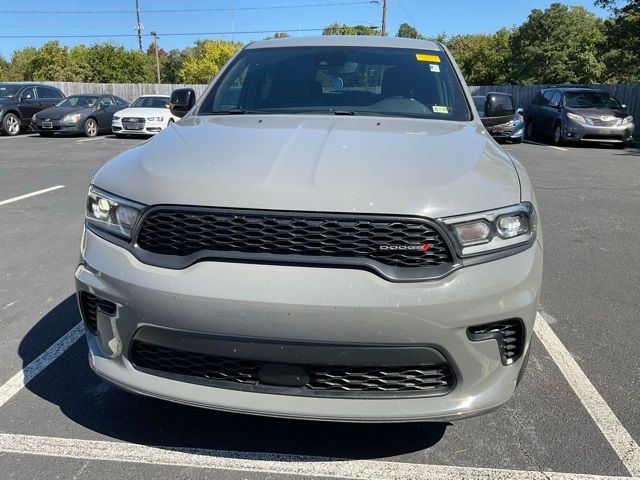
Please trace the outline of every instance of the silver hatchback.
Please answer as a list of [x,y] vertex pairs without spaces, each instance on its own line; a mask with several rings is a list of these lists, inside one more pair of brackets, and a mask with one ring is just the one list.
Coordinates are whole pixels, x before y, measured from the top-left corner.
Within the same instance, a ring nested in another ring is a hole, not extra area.
[[89,191],[81,260],[75,274],[80,308],[87,330],[91,366],[98,375],[126,390],[172,401],[233,412],[322,420],[388,422],[453,419],[486,412],[509,400],[519,381],[529,350],[542,278],[542,236],[532,187],[522,166],[491,139],[482,125],[460,72],[443,44],[419,40],[371,37],[321,37],[262,41],[247,45],[226,65],[197,103],[191,90],[175,91],[171,111],[183,117],[148,142],[127,150],[103,166],[93,179]]

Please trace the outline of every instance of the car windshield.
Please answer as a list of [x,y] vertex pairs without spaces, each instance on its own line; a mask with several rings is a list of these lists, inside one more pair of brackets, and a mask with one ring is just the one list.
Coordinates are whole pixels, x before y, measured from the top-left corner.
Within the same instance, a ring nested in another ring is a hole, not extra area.
[[131,108],[169,108],[170,98],[169,96],[164,97],[139,97],[131,106]]
[[606,108],[621,109],[622,107],[618,100],[609,94],[604,92],[565,92],[565,106],[571,108]]
[[392,48],[364,47],[282,47],[249,49],[243,50],[217,81],[203,102],[198,114],[203,115],[252,113],[299,113],[361,115],[385,115],[467,121],[472,117],[460,83],[446,55],[439,51]]
[[23,85],[1,84],[0,85],[0,98],[6,98],[15,96],[21,89]]
[[78,95],[76,96],[69,96],[60,102],[55,106],[62,107],[91,108],[97,103],[99,96],[83,95]]

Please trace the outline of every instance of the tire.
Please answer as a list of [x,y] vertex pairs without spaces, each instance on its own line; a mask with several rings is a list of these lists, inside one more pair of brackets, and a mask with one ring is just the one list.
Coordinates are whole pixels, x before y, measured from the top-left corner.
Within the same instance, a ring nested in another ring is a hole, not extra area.
[[98,132],[98,125],[94,118],[90,118],[85,121],[84,128],[84,132],[85,136],[89,137],[93,137],[97,136]]
[[54,135],[53,132],[47,132],[41,131],[43,132],[38,132],[41,137],[52,137]]
[[561,126],[561,125],[562,124],[556,123],[554,127],[552,140],[554,145],[561,145],[563,142]]
[[3,118],[1,128],[2,134],[10,136],[15,136],[19,134],[21,130],[20,119],[13,113],[7,113]]
[[535,132],[533,123],[530,119],[526,124],[525,138],[529,139],[533,138],[535,136]]

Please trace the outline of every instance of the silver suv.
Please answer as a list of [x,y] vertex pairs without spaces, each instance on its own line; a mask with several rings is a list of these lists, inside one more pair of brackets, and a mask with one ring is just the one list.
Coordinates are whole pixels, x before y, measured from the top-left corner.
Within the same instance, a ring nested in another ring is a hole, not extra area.
[[452,419],[486,412],[508,400],[515,390],[528,354],[542,277],[542,241],[532,186],[522,166],[490,138],[479,119],[465,83],[449,52],[439,43],[407,39],[367,37],[321,37],[262,41],[245,46],[224,68],[197,102],[189,89],[173,92],[172,111],[185,117],[147,142],[125,151],[101,168],[90,185],[80,264],[76,272],[78,300],[86,327],[92,368],[105,379],[129,391],[186,404],[236,412],[307,419],[374,422]]

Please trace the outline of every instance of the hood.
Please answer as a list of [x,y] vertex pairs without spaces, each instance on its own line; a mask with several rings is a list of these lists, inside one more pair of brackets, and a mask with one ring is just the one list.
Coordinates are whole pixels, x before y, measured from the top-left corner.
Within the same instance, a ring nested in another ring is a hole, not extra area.
[[86,111],[90,111],[91,109],[76,107],[59,107],[55,106],[42,110],[36,114],[36,118],[41,119],[47,119],[55,120],[60,119],[66,115],[72,113],[79,113],[83,114]]
[[117,113],[117,117],[156,117],[160,116],[164,118],[173,117],[169,109],[165,108],[125,108]]
[[584,117],[593,118],[599,118],[603,116],[606,116],[618,118],[625,118],[630,114],[624,109],[600,108],[567,108],[567,111],[573,113],[580,115]]
[[483,127],[475,124],[420,119],[310,115],[227,116],[188,117],[164,130],[150,141],[127,150],[105,165],[93,178],[96,186],[112,193],[146,204],[168,204],[308,211],[386,213],[437,217],[468,213],[516,204],[520,201],[519,179],[512,161],[488,135]]

